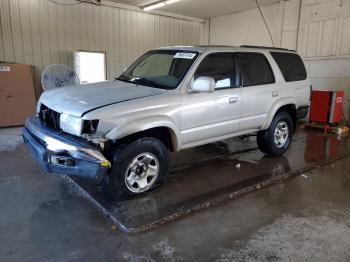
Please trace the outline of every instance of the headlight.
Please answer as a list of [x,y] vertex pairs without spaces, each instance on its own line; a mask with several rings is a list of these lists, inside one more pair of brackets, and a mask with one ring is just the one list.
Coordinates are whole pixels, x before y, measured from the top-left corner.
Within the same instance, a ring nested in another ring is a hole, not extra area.
[[82,119],[79,117],[73,116],[68,114],[62,113],[60,116],[60,127],[62,131],[75,135],[80,136],[82,131]]

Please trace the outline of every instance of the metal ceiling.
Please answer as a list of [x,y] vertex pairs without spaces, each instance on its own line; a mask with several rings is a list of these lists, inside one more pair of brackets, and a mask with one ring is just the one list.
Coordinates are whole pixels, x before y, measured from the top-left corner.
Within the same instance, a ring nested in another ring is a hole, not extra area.
[[[255,0],[181,0],[177,2],[155,10],[157,10],[188,16],[200,18],[206,18],[218,16],[227,14],[251,9],[256,7]],[[134,6],[142,7],[150,4],[155,2],[159,2],[159,0],[111,0],[118,3],[126,4]],[[262,6],[277,3],[281,0],[259,0],[259,4]]]

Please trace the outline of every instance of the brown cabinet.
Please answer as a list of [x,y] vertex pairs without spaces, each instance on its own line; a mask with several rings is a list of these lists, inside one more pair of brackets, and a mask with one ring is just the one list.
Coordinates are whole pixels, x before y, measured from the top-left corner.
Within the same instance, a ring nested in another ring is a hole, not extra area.
[[20,64],[0,63],[0,127],[23,125],[27,117],[35,113],[35,105],[36,101],[35,96],[33,69],[31,65]]

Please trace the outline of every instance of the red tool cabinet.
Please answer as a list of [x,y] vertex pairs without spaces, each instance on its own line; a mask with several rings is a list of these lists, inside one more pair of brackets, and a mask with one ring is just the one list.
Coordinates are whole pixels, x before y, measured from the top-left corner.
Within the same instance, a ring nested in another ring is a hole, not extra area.
[[324,91],[316,90],[312,91],[311,98],[311,106],[309,119],[311,123],[312,122],[332,124],[336,124],[340,122],[342,118],[342,112],[343,104],[344,92],[340,91]]

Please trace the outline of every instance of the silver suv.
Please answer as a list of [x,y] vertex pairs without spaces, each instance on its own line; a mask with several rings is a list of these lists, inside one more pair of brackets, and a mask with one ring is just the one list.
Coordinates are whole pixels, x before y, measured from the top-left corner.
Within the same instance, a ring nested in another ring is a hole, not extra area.
[[246,46],[238,47],[208,46],[187,46],[159,48],[148,52],[141,57],[116,79],[104,82],[56,89],[42,94],[37,105],[37,116],[29,117],[23,130],[24,141],[39,163],[45,171],[87,177],[103,182],[106,187],[116,198],[135,196],[153,190],[165,181],[169,170],[169,151],[177,151],[237,136],[256,134],[259,148],[268,155],[275,156],[283,154],[288,148],[291,142],[297,119],[308,115],[310,87],[302,60],[295,51],[275,48]]

